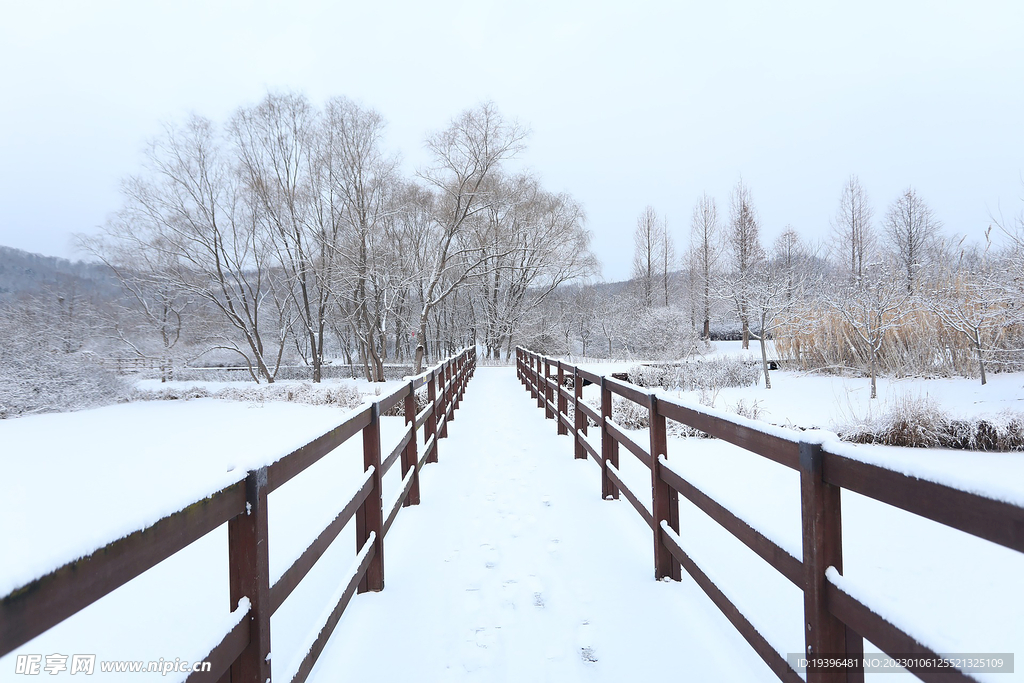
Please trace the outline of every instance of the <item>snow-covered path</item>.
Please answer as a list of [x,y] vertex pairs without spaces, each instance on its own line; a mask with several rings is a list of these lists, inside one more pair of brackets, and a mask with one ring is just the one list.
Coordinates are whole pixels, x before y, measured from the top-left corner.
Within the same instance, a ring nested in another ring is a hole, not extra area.
[[440,463],[426,467],[422,474],[422,505],[403,511],[385,539],[385,591],[354,598],[309,679],[326,683],[340,680],[495,681],[639,681],[661,673],[686,680],[769,681],[777,679],[689,578],[680,583],[654,581],[650,531],[625,501],[601,501],[599,472],[592,461],[573,461],[570,437],[560,437],[515,379],[514,368],[478,368],[440,452]]

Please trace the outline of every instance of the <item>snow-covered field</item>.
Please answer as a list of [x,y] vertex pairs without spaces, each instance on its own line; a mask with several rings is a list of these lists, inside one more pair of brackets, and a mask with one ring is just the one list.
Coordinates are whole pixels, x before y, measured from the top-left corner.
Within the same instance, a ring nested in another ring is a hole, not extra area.
[[[770,680],[774,678],[692,582],[667,584],[651,581],[650,533],[626,501],[601,502],[598,471],[592,462],[573,461],[571,445],[530,401],[509,368],[479,368],[439,456],[422,474],[423,505],[403,511],[387,539],[385,592],[354,599],[314,675],[320,680],[383,680],[403,676],[420,680],[629,680],[657,670],[689,667],[696,680]],[[93,410],[0,421],[0,466],[6,474],[0,509],[0,594],[239,479],[248,468],[271,462],[344,419],[338,407],[198,399],[127,404]],[[1024,652],[1024,594],[1015,588],[1024,571],[1024,556],[858,496],[844,492],[844,577],[871,598],[868,604],[940,652]],[[200,659],[219,638],[228,612],[226,533],[223,527],[26,645],[18,653],[96,653],[101,660]],[[716,440],[678,439],[669,444],[671,466],[796,556],[800,557],[799,487],[795,473]],[[781,653],[802,650],[801,598],[798,590],[684,500],[681,525],[683,545]],[[271,575],[277,577],[342,506],[362,475],[358,437],[270,496]],[[272,620],[274,680],[288,680],[306,640],[354,557],[351,531],[343,534]],[[1010,500],[1024,501],[1024,455],[918,451],[853,446],[863,459],[878,459]],[[723,390],[718,401],[762,399],[772,422],[807,413],[829,426],[828,393],[866,380],[774,374],[774,389]],[[1021,376],[995,375],[987,388],[966,380],[937,380],[926,386],[962,408],[1017,401]],[[647,471],[623,449],[623,477],[637,493],[650,492]],[[384,448],[398,439],[402,418],[384,418]],[[0,659],[0,681],[15,681],[14,653]],[[398,467],[385,477],[385,506],[394,498],[398,483]],[[979,674],[980,681],[1024,680],[1024,674]]]
[[[933,399],[941,406],[956,416],[967,417],[994,415],[1007,410],[1024,414],[1024,373],[989,373],[987,385],[982,386],[979,380],[968,378],[899,378],[879,377],[877,381],[878,399],[870,400],[870,378],[852,377],[774,370],[771,374],[772,389],[765,389],[763,377],[757,387],[723,388],[714,395],[714,406],[730,412],[741,399],[749,406],[756,402],[764,421],[780,425],[791,424],[805,428],[820,428],[833,430],[849,422],[882,412],[905,397],[924,397]],[[714,341],[714,348],[708,357],[725,355],[747,357],[760,362],[760,353],[756,342],[752,342],[749,351],[743,351],[739,341]],[[580,366],[599,374],[627,371],[638,363],[621,361],[612,363],[586,362]],[[698,403],[699,397],[696,391],[672,393],[685,400]],[[588,387],[587,398],[599,396],[596,388]]]

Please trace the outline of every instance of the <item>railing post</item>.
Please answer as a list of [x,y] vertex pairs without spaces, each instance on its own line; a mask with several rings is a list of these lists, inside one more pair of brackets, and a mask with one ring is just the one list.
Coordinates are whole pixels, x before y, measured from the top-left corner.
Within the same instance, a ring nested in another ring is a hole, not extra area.
[[652,394],[649,414],[650,452],[652,459],[651,473],[652,477],[652,511],[655,524],[654,531],[655,559],[655,579],[669,578],[681,581],[681,566],[676,560],[663,540],[664,531],[661,526],[662,522],[667,522],[669,527],[678,534],[679,530],[679,509],[677,492],[662,479],[660,458],[667,457],[667,445],[666,418],[659,412],[658,398]]
[[440,378],[441,380],[440,392],[441,398],[441,409],[439,417],[439,430],[438,439],[447,438],[447,426],[448,420],[447,415],[450,397],[448,382],[450,378],[450,361],[445,361],[442,365]]
[[364,471],[373,468],[371,492],[356,513],[356,551],[358,552],[368,540],[371,534],[375,534],[374,547],[374,554],[366,572],[358,587],[358,592],[379,591],[384,589],[383,523],[381,476],[381,456],[379,420],[380,406],[379,402],[372,402],[370,424],[363,429],[363,441]]
[[461,393],[460,385],[461,381],[461,354],[453,359],[452,364],[451,404],[452,408],[451,414],[449,419],[454,422],[455,416],[458,409]]
[[263,467],[248,473],[246,480],[246,512],[231,519],[228,523],[229,583],[230,606],[233,611],[241,598],[246,597],[250,600],[250,643],[231,666],[231,680],[262,683],[270,678],[270,663],[267,658],[271,651],[270,628],[270,601],[267,494],[267,468]]
[[553,398],[551,384],[551,368],[549,360],[546,357],[543,362],[544,368],[544,390],[543,395],[545,414],[545,419],[553,419],[554,415],[551,408]]
[[[841,489],[825,482],[822,477],[822,450],[821,445],[801,442],[799,448],[801,492],[804,579],[805,651],[808,658],[816,656],[843,657],[846,653],[847,635],[845,625],[828,611],[825,600],[826,570],[831,565],[842,573]],[[828,669],[814,670],[807,668],[807,683],[836,683],[848,681],[844,669]]]
[[619,445],[610,432],[606,422],[612,418],[612,394],[607,385],[607,377],[601,376],[601,413],[602,419],[601,430],[602,474],[602,498],[606,500],[619,498],[619,491],[612,481],[608,474],[608,465],[614,466],[617,470],[619,464],[618,453]]
[[564,435],[568,433],[567,429],[561,418],[562,414],[567,417],[567,402],[563,393],[564,375],[563,364],[559,360],[557,368],[557,387],[555,390],[557,397],[557,406],[558,416],[556,416],[557,424],[557,434]]
[[436,405],[437,396],[436,387],[436,381],[437,371],[432,371],[427,382],[428,394],[428,401],[431,407],[431,410],[426,419],[424,434],[424,444],[427,444],[432,436],[435,438],[435,443],[430,453],[427,457],[427,463],[435,463],[438,461],[437,454],[436,435],[437,429],[437,415],[438,409]]
[[581,441],[587,434],[587,421],[586,416],[580,408],[582,397],[583,381],[578,368],[574,366],[573,371],[574,397],[574,424],[576,432],[574,440],[574,455],[575,459],[586,459],[587,453],[582,445]]
[[536,365],[535,374],[535,397],[537,400],[537,406],[543,408],[544,406],[544,393],[541,380],[542,376],[542,357],[538,355],[535,360]]
[[405,398],[404,408],[405,422],[406,426],[413,429],[411,437],[402,455],[402,475],[404,480],[410,470],[413,471],[410,489],[403,506],[419,505],[420,500],[419,473],[417,469],[417,443],[416,439],[415,422],[417,412],[416,399],[416,394],[413,381],[409,381],[409,393]]

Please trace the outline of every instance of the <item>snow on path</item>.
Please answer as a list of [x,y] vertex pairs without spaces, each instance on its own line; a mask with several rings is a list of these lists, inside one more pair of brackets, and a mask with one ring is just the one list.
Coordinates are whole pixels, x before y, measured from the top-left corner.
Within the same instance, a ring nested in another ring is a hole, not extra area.
[[752,681],[777,680],[695,584],[654,581],[651,532],[625,501],[600,501],[600,474],[592,461],[573,461],[569,437],[560,437],[518,383],[513,368],[478,368],[446,440],[440,443],[440,463],[425,468],[421,474],[422,505],[402,512],[385,541],[385,591],[354,598],[309,680],[536,681],[637,681],[660,674],[690,680]]

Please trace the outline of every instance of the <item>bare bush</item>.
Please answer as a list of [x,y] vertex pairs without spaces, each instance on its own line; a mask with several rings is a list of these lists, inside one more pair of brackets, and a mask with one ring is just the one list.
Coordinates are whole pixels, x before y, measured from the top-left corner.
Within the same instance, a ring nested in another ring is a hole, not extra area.
[[947,448],[983,451],[1024,451],[1024,415],[1006,411],[995,416],[966,419],[955,418],[941,408],[935,400],[928,397],[902,396],[886,411],[877,415],[868,415],[864,419],[853,421],[840,431],[840,438],[857,443],[926,448]]

